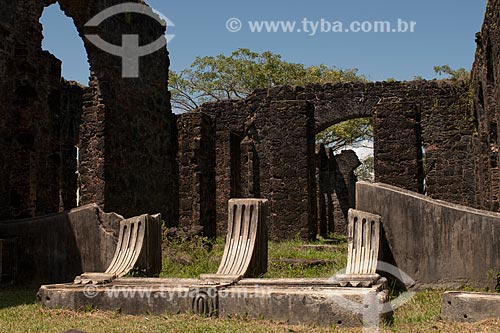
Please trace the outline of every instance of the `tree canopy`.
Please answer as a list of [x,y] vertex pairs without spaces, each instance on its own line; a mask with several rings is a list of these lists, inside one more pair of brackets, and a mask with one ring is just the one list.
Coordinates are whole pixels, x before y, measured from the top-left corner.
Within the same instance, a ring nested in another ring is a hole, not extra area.
[[270,52],[257,53],[243,48],[235,51],[229,56],[222,54],[215,56],[197,57],[190,67],[178,73],[170,72],[170,87],[172,94],[172,102],[174,109],[182,111],[190,111],[195,109],[205,102],[244,98],[251,94],[255,89],[266,88],[282,85],[304,85],[316,83],[333,83],[357,81],[365,81],[364,77],[358,75],[358,69],[343,70],[323,65],[306,67],[302,64],[292,63],[282,60],[281,55]]
[[449,76],[452,79],[458,79],[469,80],[471,75],[470,71],[466,70],[465,68],[453,69],[448,65],[444,65],[440,66],[435,66],[434,69],[435,73],[440,76],[445,75]]
[[[280,55],[269,52],[258,53],[242,47],[229,55],[222,54],[214,56],[197,57],[190,67],[178,73],[170,72],[170,88],[172,95],[172,104],[175,111],[188,112],[196,109],[206,102],[245,98],[252,93],[255,89],[270,88],[281,85],[303,86],[309,84],[317,84],[351,82],[367,81],[365,77],[358,74],[358,69],[349,69],[345,70],[325,65],[311,66],[284,61]],[[355,119],[331,127],[318,135],[317,140],[335,149],[367,140],[372,137],[371,119]]]

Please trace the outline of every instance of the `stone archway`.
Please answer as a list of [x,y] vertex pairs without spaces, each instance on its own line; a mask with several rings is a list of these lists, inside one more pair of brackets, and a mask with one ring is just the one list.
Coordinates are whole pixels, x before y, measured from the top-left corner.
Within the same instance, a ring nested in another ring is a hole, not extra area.
[[[171,111],[167,88],[169,60],[166,47],[140,59],[140,77],[136,79],[122,78],[122,59],[100,50],[83,37],[91,70],[90,86],[82,92],[83,109],[81,119],[79,142],[81,150],[81,203],[97,202],[107,211],[116,211],[126,216],[141,214],[147,212],[161,212],[166,220],[175,225],[177,180],[175,158],[176,150],[175,121]],[[63,97],[69,90],[61,81],[60,61],[41,48],[42,33],[39,21],[44,8],[56,2],[52,0],[21,1],[7,0],[0,21],[0,88],[1,122],[0,147],[4,153],[0,160],[0,219],[27,217],[52,213],[58,209],[59,191],[57,179],[60,175],[60,118]],[[139,34],[142,45],[154,41],[165,32],[165,27],[153,19],[141,14],[117,15],[108,19],[96,28],[85,28],[85,23],[101,11],[113,5],[130,1],[107,1],[60,0],[59,4],[66,15],[72,18],[80,36],[90,33],[98,34],[111,44],[121,45],[123,34]]]

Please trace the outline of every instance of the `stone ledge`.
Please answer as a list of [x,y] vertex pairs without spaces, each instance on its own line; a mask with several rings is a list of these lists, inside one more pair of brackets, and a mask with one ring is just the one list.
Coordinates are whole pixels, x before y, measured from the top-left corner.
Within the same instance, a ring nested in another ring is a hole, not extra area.
[[441,315],[443,320],[451,322],[466,322],[470,323],[495,318],[500,318],[500,294],[478,293],[452,292],[447,292],[444,294]]

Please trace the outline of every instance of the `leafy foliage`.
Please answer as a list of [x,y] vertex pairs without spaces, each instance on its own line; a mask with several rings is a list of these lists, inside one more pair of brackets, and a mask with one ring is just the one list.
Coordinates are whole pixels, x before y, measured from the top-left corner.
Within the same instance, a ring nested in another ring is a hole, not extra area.
[[318,143],[321,143],[331,148],[335,151],[348,146],[360,146],[364,141],[373,141],[373,126],[371,118],[358,118],[333,125],[321,133],[317,134],[316,139]]
[[[206,102],[245,98],[257,89],[269,88],[281,85],[303,86],[309,84],[317,84],[367,81],[365,77],[358,75],[358,69],[344,70],[324,65],[306,67],[305,65],[287,62],[282,59],[281,55],[270,52],[257,53],[243,47],[235,51],[229,56],[222,54],[215,56],[198,57],[189,68],[178,73],[170,72],[170,88],[172,95],[172,105],[176,111],[187,112],[194,110]],[[366,140],[371,140],[373,131],[369,119],[356,119],[332,126],[318,136],[318,141],[335,149]]]
[[358,178],[359,179],[364,181],[373,182],[374,182],[374,156],[369,156],[364,161],[363,159],[362,164],[355,172]]
[[189,69],[184,70],[178,73],[170,72],[170,88],[172,95],[173,108],[182,111],[190,111],[195,109],[205,102],[244,98],[251,94],[255,89],[269,88],[281,85],[303,85],[315,83],[334,83],[366,80],[357,74],[358,69],[343,70],[323,65],[307,67],[302,64],[292,63],[282,60],[281,55],[270,52],[257,53],[244,48],[235,51],[229,56],[222,54],[214,56],[197,57]]
[[441,66],[435,66],[434,69],[435,73],[440,76],[445,75],[449,76],[451,79],[458,80],[458,79],[469,80],[471,75],[470,71],[469,71],[464,68],[460,68],[455,70],[453,69],[448,65],[443,65]]

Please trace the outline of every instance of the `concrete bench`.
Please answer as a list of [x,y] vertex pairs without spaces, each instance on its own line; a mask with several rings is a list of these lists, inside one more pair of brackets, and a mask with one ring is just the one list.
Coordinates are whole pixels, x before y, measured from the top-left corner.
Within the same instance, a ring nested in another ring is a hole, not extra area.
[[213,280],[217,282],[234,282],[239,280],[244,277],[259,277],[267,272],[268,239],[266,221],[268,213],[268,201],[264,199],[231,199],[229,202],[228,234],[227,232],[224,254],[217,272],[215,275],[204,274],[200,278],[205,281]]
[[161,271],[162,264],[161,251],[161,215],[144,215],[124,220],[120,222],[120,230],[118,243],[112,260],[109,266],[104,273],[85,273],[75,278],[74,284],[102,284],[109,283],[115,279],[126,275],[135,269],[140,273],[149,276],[158,276]]
[[379,280],[380,276],[376,273],[379,254],[380,240],[381,218],[380,216],[352,209],[348,213],[348,257],[346,273],[341,275],[337,275],[336,278],[341,286],[364,287],[368,287],[373,285]]

